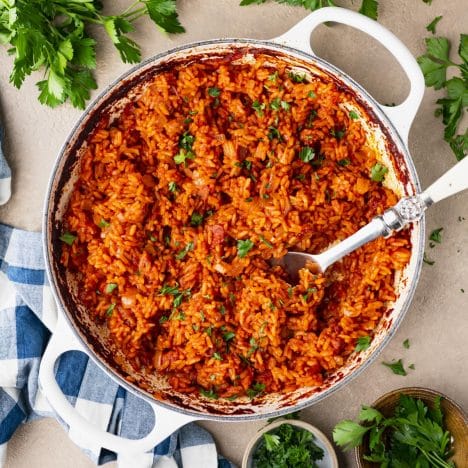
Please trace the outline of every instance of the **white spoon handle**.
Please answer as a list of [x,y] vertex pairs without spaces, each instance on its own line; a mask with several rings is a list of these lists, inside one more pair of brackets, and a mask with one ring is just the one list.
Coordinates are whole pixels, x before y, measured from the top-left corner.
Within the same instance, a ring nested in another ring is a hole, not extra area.
[[437,202],[462,191],[468,189],[468,155],[438,179],[427,189],[421,194],[401,199],[395,206],[388,209],[381,215],[375,217],[370,222],[348,238],[320,254],[312,256],[314,260],[324,272],[328,267],[348,254],[365,244],[381,236],[388,237],[395,231],[399,231],[408,224],[419,220],[428,207]]
[[468,189],[468,155],[450,169],[430,186],[420,195],[427,200],[429,204],[435,203],[464,190]]

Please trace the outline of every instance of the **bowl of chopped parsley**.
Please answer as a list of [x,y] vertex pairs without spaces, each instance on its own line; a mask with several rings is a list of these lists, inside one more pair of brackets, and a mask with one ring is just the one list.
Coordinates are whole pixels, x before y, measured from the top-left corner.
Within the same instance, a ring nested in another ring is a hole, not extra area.
[[242,468],[338,468],[338,462],[333,447],[324,434],[313,426],[303,421],[292,419],[280,419],[269,424],[258,432],[248,445],[243,457]]
[[433,390],[417,387],[410,387],[391,391],[380,398],[371,406],[362,406],[359,415],[359,421],[345,420],[336,425],[333,432],[334,442],[345,450],[355,449],[356,464],[360,468],[372,468],[376,467],[393,468],[403,467],[442,468],[465,467],[468,459],[468,419],[462,408],[445,395]]

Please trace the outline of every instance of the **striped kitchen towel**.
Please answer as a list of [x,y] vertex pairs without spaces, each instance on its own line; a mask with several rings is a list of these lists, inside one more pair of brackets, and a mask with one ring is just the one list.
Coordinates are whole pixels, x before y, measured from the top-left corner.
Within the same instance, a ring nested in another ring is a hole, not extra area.
[[[0,467],[5,463],[7,443],[20,424],[42,417],[56,417],[38,386],[38,372],[42,354],[53,331],[57,316],[56,305],[50,291],[44,269],[41,240],[41,234],[24,231],[0,224]],[[99,427],[128,438],[139,438],[148,433],[153,423],[153,415],[146,402],[123,389],[104,373],[84,353],[68,352],[60,358],[56,371],[57,381],[70,402]],[[121,466],[173,468],[233,468],[232,464],[218,455],[213,439],[209,433],[192,422],[180,429],[150,452],[128,460],[117,459],[117,455],[98,446],[81,448],[96,464],[102,464],[116,459]],[[79,434],[75,435],[65,426],[72,440],[79,440]]]
[[11,173],[10,168],[5,158],[3,150],[3,144],[4,132],[0,123],[0,205],[5,204],[9,199],[11,195]]

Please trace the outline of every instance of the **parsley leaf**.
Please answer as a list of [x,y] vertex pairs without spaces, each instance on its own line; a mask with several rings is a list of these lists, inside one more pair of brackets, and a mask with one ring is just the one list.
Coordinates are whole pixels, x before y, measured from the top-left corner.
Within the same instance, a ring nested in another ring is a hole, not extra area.
[[315,156],[315,152],[314,149],[308,146],[305,146],[300,150],[299,154],[299,158],[305,163],[307,163],[313,160]]
[[107,294],[111,294],[117,287],[118,285],[115,283],[108,283],[106,286],[105,291]]
[[254,242],[249,239],[245,239],[247,240],[238,240],[237,245],[237,250],[238,256],[243,259],[254,246]]
[[430,240],[440,244],[442,240],[441,233],[443,230],[443,228],[437,228],[439,229],[434,229],[430,234],[429,238]]
[[246,390],[246,393],[249,398],[252,399],[264,392],[265,388],[265,384],[256,382],[253,386]]
[[185,257],[189,251],[193,250],[194,246],[194,244],[193,242],[189,242],[184,248],[184,249],[179,252],[176,256],[177,261],[178,260],[181,260],[185,258]]
[[211,87],[209,88],[208,89],[208,94],[212,97],[219,97],[221,93],[221,90],[219,88],[215,87]]
[[178,188],[176,182],[172,181],[168,183],[168,190],[173,193],[175,193]]
[[114,308],[115,308],[116,304],[115,303],[111,303],[113,304],[110,304],[105,313],[108,317],[112,316]]
[[362,2],[361,6],[359,10],[359,13],[363,14],[368,17],[372,19],[377,20],[378,14],[378,1],[376,0],[362,0]]
[[206,390],[201,388],[200,390],[200,394],[205,397],[211,399],[217,399],[219,398],[215,390],[211,389],[210,390]]
[[68,232],[66,232],[58,238],[70,246],[74,243],[73,242],[77,239],[77,236],[72,234]]
[[355,352],[359,352],[367,350],[370,346],[371,342],[371,337],[369,336],[360,336],[356,341]]
[[375,181],[376,182],[381,182],[383,181],[385,176],[388,171],[388,168],[383,165],[379,163],[376,163],[371,169],[371,180]]
[[442,16],[437,16],[426,26],[426,30],[430,32],[432,32],[432,34],[435,34],[436,32],[436,26],[438,23],[442,18]]
[[406,376],[407,374],[403,366],[402,360],[400,358],[398,361],[390,362],[392,363],[383,362],[381,363],[391,369],[393,373],[397,375]]
[[193,212],[190,219],[190,225],[194,227],[200,226],[202,224],[204,217],[203,215],[197,212]]
[[405,339],[403,342],[403,346],[405,349],[409,349],[410,347],[410,343],[409,339]]
[[252,103],[252,107],[256,112],[259,117],[262,117],[263,115],[263,111],[265,108],[265,104],[263,103],[261,103],[257,100]]

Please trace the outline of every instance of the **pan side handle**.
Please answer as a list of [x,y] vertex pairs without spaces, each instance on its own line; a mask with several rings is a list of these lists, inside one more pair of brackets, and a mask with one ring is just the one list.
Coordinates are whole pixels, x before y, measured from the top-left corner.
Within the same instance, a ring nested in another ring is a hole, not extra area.
[[53,409],[70,427],[70,437],[81,446],[96,447],[104,447],[119,454],[132,455],[151,451],[158,444],[179,428],[193,420],[194,418],[162,407],[162,406],[150,403],[155,416],[155,424],[152,430],[144,437],[140,439],[130,439],[109,433],[97,427],[85,418],[70,404],[57,383],[54,370],[57,359],[65,352],[75,350],[89,354],[73,334],[62,313],[59,313],[58,323],[42,358],[39,373],[39,382],[46,398]]
[[335,22],[348,25],[366,33],[381,43],[393,55],[405,72],[410,82],[410,90],[406,99],[399,105],[392,107],[379,105],[397,129],[404,143],[407,144],[409,131],[423,97],[425,87],[424,78],[416,60],[408,49],[394,34],[377,22],[363,15],[347,9],[336,7],[325,7],[314,12],[302,20],[281,36],[272,40],[277,43],[291,46],[309,54],[315,55],[310,45],[310,37],[313,31],[321,24],[327,22]]

